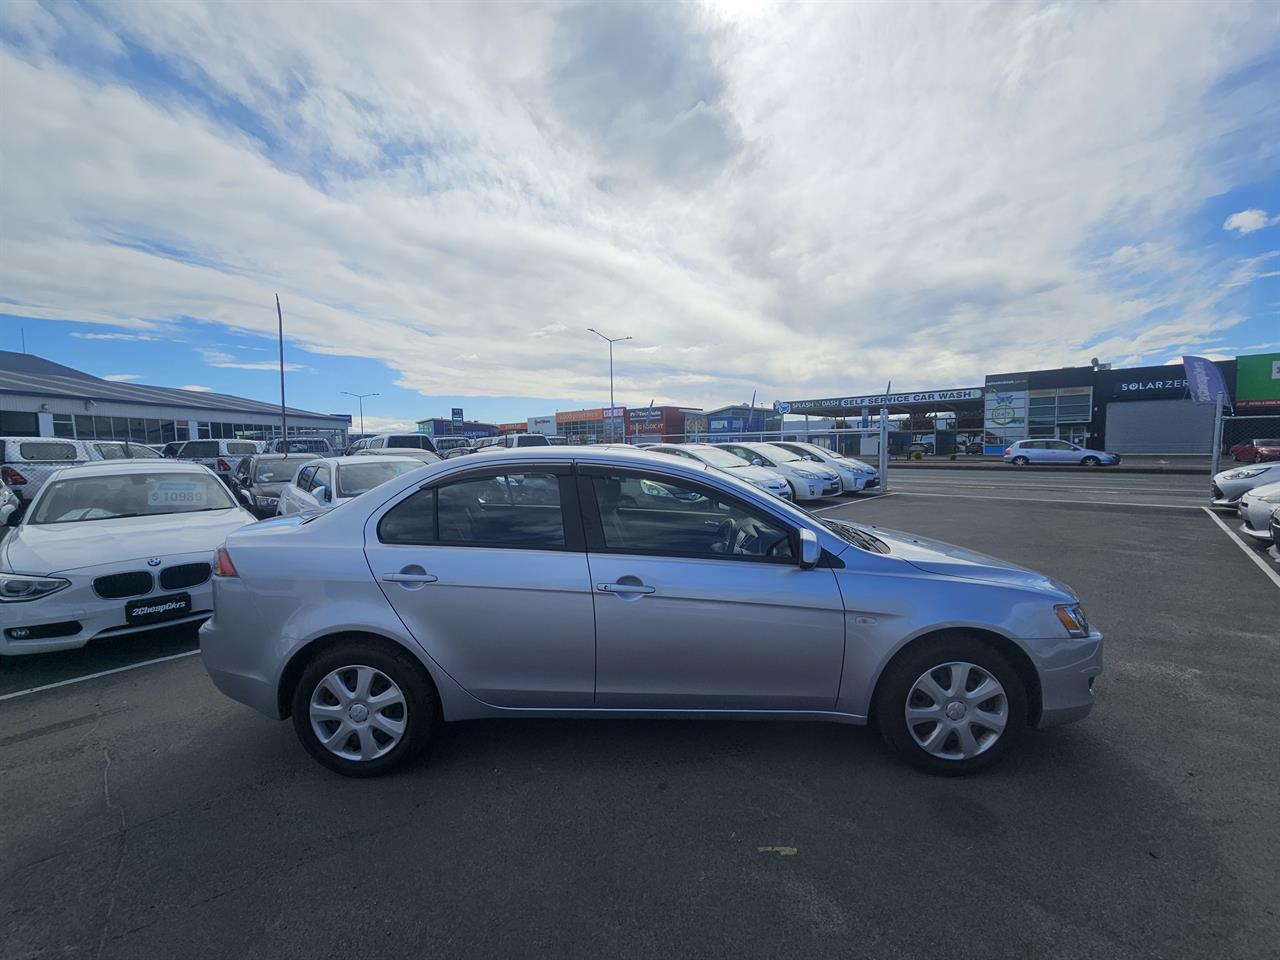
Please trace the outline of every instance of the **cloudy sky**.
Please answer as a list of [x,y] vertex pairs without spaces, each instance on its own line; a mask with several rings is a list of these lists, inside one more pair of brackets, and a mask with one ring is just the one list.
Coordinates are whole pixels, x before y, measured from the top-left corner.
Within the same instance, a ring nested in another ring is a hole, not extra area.
[[608,402],[607,351],[585,328],[635,337],[616,349],[618,404],[708,404],[868,391],[973,385],[989,372],[1089,362],[1162,363],[1188,352],[1225,356],[1277,348],[1280,323],[1280,3],[851,4],[526,4],[8,3],[0,6],[0,313],[0,348],[29,350],[102,376],[272,398],[276,292],[285,306],[291,403],[328,412],[354,409],[341,390],[382,393],[365,406],[378,424],[441,414],[457,403],[478,418],[509,419]]

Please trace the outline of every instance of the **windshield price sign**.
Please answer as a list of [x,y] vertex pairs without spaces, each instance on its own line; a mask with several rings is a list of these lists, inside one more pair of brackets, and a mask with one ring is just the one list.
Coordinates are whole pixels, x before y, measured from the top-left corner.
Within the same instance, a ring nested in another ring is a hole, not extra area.
[[206,485],[202,483],[176,480],[166,480],[153,485],[148,491],[148,506],[166,506],[203,507],[207,505],[207,492]]

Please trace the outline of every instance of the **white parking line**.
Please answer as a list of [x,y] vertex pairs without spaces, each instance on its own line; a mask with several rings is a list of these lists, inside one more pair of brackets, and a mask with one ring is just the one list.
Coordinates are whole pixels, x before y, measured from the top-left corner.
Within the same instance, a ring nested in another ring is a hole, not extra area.
[[1280,588],[1280,574],[1270,568],[1266,562],[1213,512],[1207,507],[1200,507],[1246,554],[1276,586]]
[[39,686],[23,690],[0,695],[0,702],[21,697],[114,674],[128,671],[160,663],[197,655],[199,649],[140,662],[129,665]]
[[840,508],[859,504],[888,497],[895,495],[896,491],[892,492],[884,493],[869,497],[862,497],[858,499],[814,509],[808,512],[817,513]]
[[959,493],[952,494],[940,493],[929,493],[917,491],[895,491],[906,496],[954,498],[1056,504],[1111,505],[1129,507],[1145,507],[1150,508],[1196,510],[1203,509],[1199,506],[1173,503],[1150,503],[1131,501],[1115,501],[1068,499],[1057,499],[983,495]]

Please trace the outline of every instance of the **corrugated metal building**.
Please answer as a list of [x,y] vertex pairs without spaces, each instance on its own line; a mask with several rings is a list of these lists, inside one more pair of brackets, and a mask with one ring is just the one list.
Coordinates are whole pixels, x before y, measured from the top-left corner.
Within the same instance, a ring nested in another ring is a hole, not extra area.
[[[264,438],[280,436],[280,406],[226,394],[155,387],[105,380],[34,355],[0,351],[0,436],[55,436],[85,439],[128,439],[149,444],[191,439]],[[326,414],[286,407],[289,435],[323,436],[340,449],[344,449],[351,424],[350,415]]]

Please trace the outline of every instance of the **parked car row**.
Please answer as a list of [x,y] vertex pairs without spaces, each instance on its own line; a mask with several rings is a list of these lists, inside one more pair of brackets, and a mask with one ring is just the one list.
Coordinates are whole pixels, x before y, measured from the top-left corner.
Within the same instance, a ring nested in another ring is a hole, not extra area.
[[2,437],[0,441],[0,479],[13,494],[25,502],[31,501],[51,475],[67,465],[119,459],[157,459],[161,456],[155,449],[144,444],[128,441],[82,440],[48,437]]
[[1242,521],[1239,529],[1244,535],[1258,542],[1280,544],[1280,460],[1259,462],[1255,460],[1251,466],[1231,468],[1214,475],[1211,496],[1211,504],[1220,510],[1235,511]]

